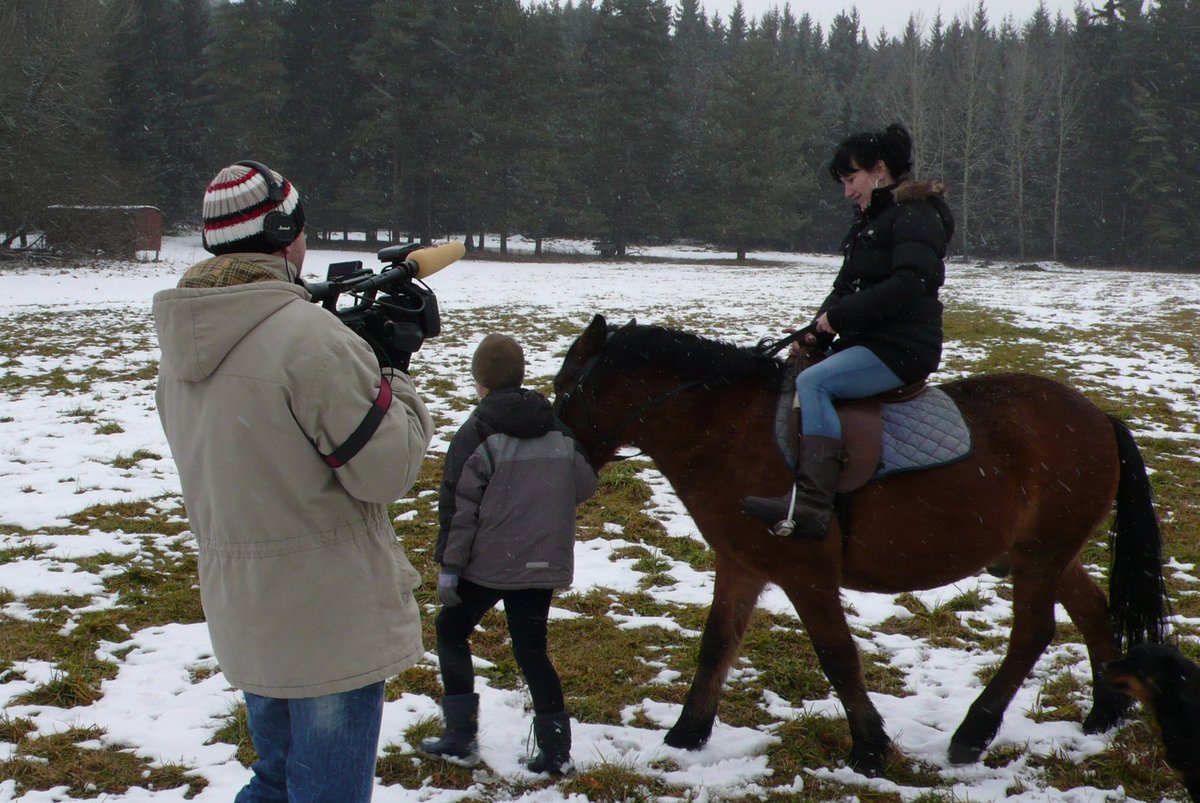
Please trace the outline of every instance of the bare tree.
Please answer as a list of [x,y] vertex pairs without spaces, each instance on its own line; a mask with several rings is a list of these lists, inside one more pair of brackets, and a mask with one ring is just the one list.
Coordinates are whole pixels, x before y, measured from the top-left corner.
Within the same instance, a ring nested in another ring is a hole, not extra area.
[[964,255],[969,255],[974,243],[973,214],[976,194],[975,179],[987,166],[990,156],[987,139],[989,124],[987,117],[993,94],[993,40],[982,1],[969,25],[955,20],[947,34],[947,102],[949,106],[951,159],[958,169],[959,225],[961,247]]
[[1084,93],[1083,79],[1072,46],[1071,25],[1060,15],[1056,21],[1050,90],[1049,95],[1054,122],[1054,147],[1055,155],[1053,189],[1051,240],[1051,258],[1058,260],[1067,153],[1070,142],[1076,136],[1081,123],[1081,105]]
[[111,171],[114,161],[107,154],[102,117],[105,111],[102,55],[105,36],[128,20],[126,3],[85,0],[64,3],[54,0],[21,0],[0,5],[0,79],[0,228],[9,229],[34,224],[47,204],[85,200],[91,202],[102,200],[115,184]]
[[1037,77],[1029,40],[1018,35],[1009,25],[1001,33],[999,113],[996,149],[1003,174],[1003,191],[998,193],[997,216],[1006,220],[1016,243],[1017,256],[1022,259],[1028,256],[1027,208],[1025,195],[1027,184],[1026,175],[1037,125],[1036,118],[1043,107],[1037,101]]
[[912,135],[914,143],[913,168],[914,175],[924,175],[930,170],[941,171],[940,138],[934,137],[932,98],[936,85],[930,51],[922,39],[923,16],[917,14],[910,17],[902,37],[881,51],[880,72],[890,78],[879,86],[882,96],[885,116],[904,122]]

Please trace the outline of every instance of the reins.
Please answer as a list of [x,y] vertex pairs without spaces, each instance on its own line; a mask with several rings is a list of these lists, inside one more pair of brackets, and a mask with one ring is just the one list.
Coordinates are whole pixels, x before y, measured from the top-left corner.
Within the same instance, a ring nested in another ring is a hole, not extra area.
[[[616,442],[625,429],[642,418],[648,411],[687,390],[700,386],[706,386],[718,380],[696,379],[682,384],[649,400],[631,414],[601,440],[601,444],[606,446],[610,443]],[[621,461],[645,454],[640,451],[632,455],[614,456],[611,461]]]
[[801,340],[810,333],[816,333],[815,324],[810,324],[779,339],[764,337],[754,346],[750,350],[758,354],[770,357],[774,357],[785,348],[797,341]]
[[[697,387],[708,387],[728,381],[719,377],[690,380],[656,396],[641,405],[604,436],[600,439],[599,446],[606,451],[611,444],[619,444],[619,438],[631,425],[643,419],[646,413],[682,393]],[[773,358],[790,345],[815,332],[815,324],[810,324],[781,338],[763,338],[749,350],[756,354]],[[586,361],[573,387],[561,394],[559,401],[564,406],[577,394],[582,394],[584,385],[598,364],[601,356],[597,353]],[[643,455],[640,451],[631,455],[614,455],[610,460],[616,462]],[[583,395],[584,415],[590,419],[590,407],[587,398]]]

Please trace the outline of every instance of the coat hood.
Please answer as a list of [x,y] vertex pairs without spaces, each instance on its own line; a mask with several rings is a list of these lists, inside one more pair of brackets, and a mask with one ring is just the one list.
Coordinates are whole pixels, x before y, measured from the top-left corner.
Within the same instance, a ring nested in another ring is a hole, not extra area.
[[554,428],[555,420],[551,403],[538,392],[527,388],[513,388],[490,392],[482,401],[475,412],[484,423],[498,431],[519,438],[540,437]]
[[919,182],[915,181],[904,181],[893,188],[892,195],[897,203],[902,203],[908,201],[922,201],[930,203],[938,213],[945,231],[947,242],[951,239],[955,230],[955,224],[953,216],[945,200],[946,188],[945,184],[940,181]]
[[153,309],[159,344],[172,377],[190,381],[199,381],[211,375],[235,346],[252,330],[289,303],[309,301],[309,294],[303,287],[287,281],[282,259],[260,255],[244,255],[261,257],[256,262],[275,268],[268,260],[277,260],[279,279],[220,287],[173,288],[156,293],[153,299]]

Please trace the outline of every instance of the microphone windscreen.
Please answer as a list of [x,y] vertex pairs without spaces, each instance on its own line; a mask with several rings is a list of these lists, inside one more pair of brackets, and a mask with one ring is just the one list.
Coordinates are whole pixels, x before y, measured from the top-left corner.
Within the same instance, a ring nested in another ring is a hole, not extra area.
[[465,245],[461,242],[453,241],[436,246],[419,249],[410,253],[407,259],[418,266],[418,270],[414,278],[424,279],[456,261],[465,255]]

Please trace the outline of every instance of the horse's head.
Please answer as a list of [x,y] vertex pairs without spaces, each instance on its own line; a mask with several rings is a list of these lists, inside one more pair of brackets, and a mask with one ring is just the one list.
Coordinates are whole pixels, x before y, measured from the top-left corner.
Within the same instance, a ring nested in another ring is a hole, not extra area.
[[[556,413],[573,432],[596,468],[611,459],[620,446],[632,444],[651,455],[652,441],[661,446],[666,439],[692,440],[697,423],[722,414],[713,410],[709,394],[716,389],[735,389],[725,395],[735,409],[724,412],[731,417],[759,392],[777,393],[783,376],[783,364],[760,352],[673,329],[656,326],[638,326],[634,320],[621,327],[612,327],[598,314],[572,345],[554,382]],[[695,408],[685,414],[688,404]]]
[[[611,459],[621,444],[609,441],[605,436],[605,423],[597,419],[595,405],[596,389],[601,379],[596,370],[601,360],[603,350],[608,340],[620,327],[611,327],[602,315],[596,314],[590,324],[571,346],[553,383],[555,395],[554,408],[557,415],[572,431],[585,451],[591,464],[597,469]],[[627,326],[636,325],[632,319]]]

